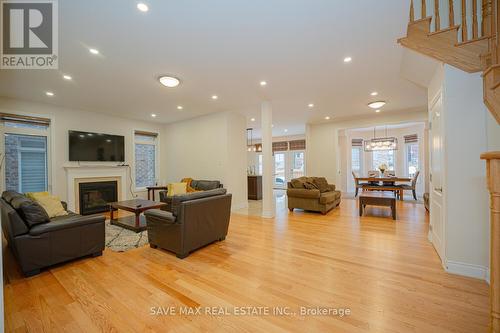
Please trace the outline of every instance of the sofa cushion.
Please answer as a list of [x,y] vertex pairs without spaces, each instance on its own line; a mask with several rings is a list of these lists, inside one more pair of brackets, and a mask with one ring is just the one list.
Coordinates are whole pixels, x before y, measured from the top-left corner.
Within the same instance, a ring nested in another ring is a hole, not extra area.
[[172,183],[168,184],[167,189],[167,195],[169,196],[173,196],[185,194],[187,193],[187,183],[182,182],[180,183]]
[[227,190],[223,188],[218,188],[218,189],[196,192],[187,193],[182,195],[172,196],[174,197],[168,197],[166,201],[167,205],[167,210],[173,213],[174,217],[178,215],[178,210],[179,206],[182,202],[199,199],[213,196],[222,195],[226,194]]
[[304,182],[299,179],[293,179],[290,181],[291,185],[292,188],[299,189],[304,188]]
[[41,196],[37,197],[36,202],[40,204],[48,214],[49,218],[68,215],[68,213],[64,208],[59,197],[51,195],[46,195],[48,196]]
[[219,188],[220,184],[220,181],[199,180],[198,180],[195,186],[193,184],[194,180],[192,183],[192,185],[191,186],[196,189],[205,191],[209,190],[213,190]]
[[332,192],[331,191],[327,192],[321,193],[320,198],[320,204],[328,204],[333,202],[340,198],[340,192],[338,191],[334,191]]
[[13,199],[17,197],[24,197],[22,194],[15,191],[7,190],[9,191],[5,191],[2,193],[2,197],[6,202],[10,204]]
[[315,177],[314,179],[313,177],[313,182],[317,187],[320,191],[322,193],[330,191],[330,189],[327,181],[326,178],[322,177]]
[[22,203],[26,202],[30,202],[34,201],[24,196],[20,196],[18,197],[14,197],[11,201],[10,203],[12,207],[16,210],[19,210]]
[[311,190],[312,189],[320,189],[312,182],[307,181],[303,183],[304,188],[307,189]]
[[41,205],[34,201],[30,200],[21,203],[18,210],[17,210],[20,215],[30,228],[36,225],[46,223],[50,221],[50,219],[47,213]]
[[287,189],[287,195],[288,197],[292,197],[310,199],[316,199],[320,198],[320,191],[317,189],[310,190],[308,189],[298,189],[292,188],[294,189]]

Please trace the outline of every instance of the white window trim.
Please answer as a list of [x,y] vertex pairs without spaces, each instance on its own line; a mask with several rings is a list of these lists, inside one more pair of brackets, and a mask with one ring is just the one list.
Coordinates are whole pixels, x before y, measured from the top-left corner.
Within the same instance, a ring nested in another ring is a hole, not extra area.
[[159,179],[159,156],[160,148],[159,150],[160,142],[160,134],[157,132],[155,132],[157,135],[154,142],[137,140],[137,142],[135,138],[136,132],[153,132],[149,129],[136,129],[138,128],[132,130],[132,163],[133,167],[131,169],[132,173],[131,178],[133,182],[132,187],[134,190],[134,192],[143,192],[147,191],[147,187],[136,187],[136,166],[135,145],[138,144],[155,145],[155,179]]

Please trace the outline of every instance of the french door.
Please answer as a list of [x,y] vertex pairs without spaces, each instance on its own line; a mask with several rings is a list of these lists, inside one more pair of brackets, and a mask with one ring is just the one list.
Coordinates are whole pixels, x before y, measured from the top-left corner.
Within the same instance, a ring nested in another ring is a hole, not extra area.
[[287,183],[292,179],[301,177],[305,175],[305,151],[301,150],[295,151],[274,152],[274,187],[281,189],[287,187]]

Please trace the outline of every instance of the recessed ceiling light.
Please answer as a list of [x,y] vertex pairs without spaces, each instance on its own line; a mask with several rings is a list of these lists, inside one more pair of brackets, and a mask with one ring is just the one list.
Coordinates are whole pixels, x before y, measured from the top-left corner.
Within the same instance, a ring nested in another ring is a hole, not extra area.
[[261,81],[260,84],[262,86],[266,86],[267,84],[267,82],[265,81]]
[[271,127],[274,128],[274,124],[273,123]]
[[253,122],[255,122],[256,119],[254,118],[249,119]]
[[309,109],[310,108],[314,108],[314,104],[313,103],[309,103],[311,104],[308,104]]
[[387,103],[384,101],[374,101],[376,102],[372,102],[368,104],[369,107],[373,109],[378,109],[384,106]]
[[138,3],[137,6],[138,9],[143,12],[147,12],[149,9],[147,5],[143,3]]
[[99,51],[97,49],[91,48],[90,47],[89,51],[91,54],[98,55],[99,53]]
[[72,77],[69,75],[63,75],[63,78],[66,80],[72,80]]
[[381,111],[382,110],[378,109],[374,111],[377,113],[380,113]]
[[330,120],[330,118],[331,117],[327,116],[323,119],[328,120]]
[[55,95],[53,92],[47,91],[46,94],[47,96],[51,97]]
[[151,113],[151,117],[155,118],[157,115],[153,113],[152,115]]
[[214,100],[217,100],[218,98],[218,96],[216,95],[212,95],[212,97],[210,97]]
[[179,106],[181,105],[177,106],[178,111],[179,110],[182,110],[183,108],[183,106]]
[[285,134],[287,131],[288,133],[288,129],[284,129]]
[[350,57],[345,57],[343,61],[346,63],[348,63],[352,61],[352,58]]
[[378,94],[379,93],[375,91],[370,94],[372,96],[377,96]]
[[176,87],[180,84],[180,80],[178,78],[170,76],[160,76],[158,80],[163,85],[170,88]]

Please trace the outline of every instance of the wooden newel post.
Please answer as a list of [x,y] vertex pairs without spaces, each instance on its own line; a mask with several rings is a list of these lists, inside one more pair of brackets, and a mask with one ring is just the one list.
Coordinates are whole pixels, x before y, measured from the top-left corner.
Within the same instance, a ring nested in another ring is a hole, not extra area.
[[490,327],[490,333],[500,333],[500,151],[496,152],[483,153],[480,158],[486,160],[487,164],[487,180],[491,198],[490,202],[491,220],[490,268]]

